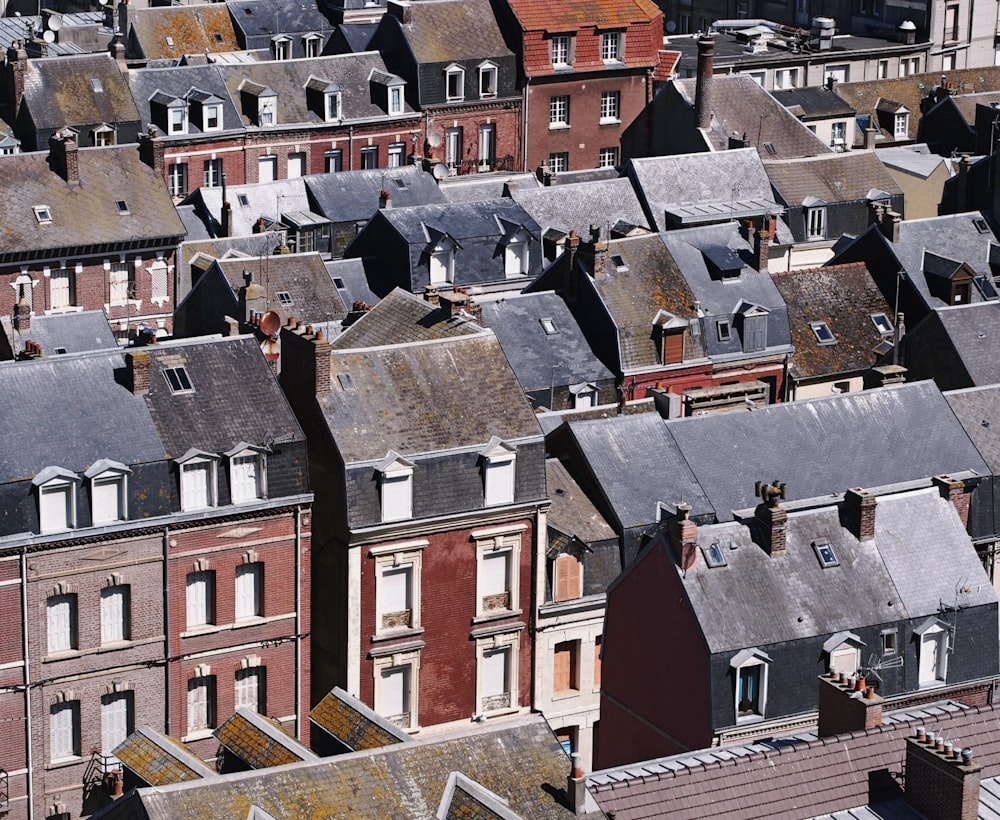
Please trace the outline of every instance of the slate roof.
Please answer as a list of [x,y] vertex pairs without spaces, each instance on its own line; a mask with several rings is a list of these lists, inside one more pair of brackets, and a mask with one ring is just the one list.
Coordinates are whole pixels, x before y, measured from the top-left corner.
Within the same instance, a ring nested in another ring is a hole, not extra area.
[[417,166],[406,166],[401,168],[365,170],[308,176],[303,178],[306,185],[312,210],[324,215],[333,223],[351,222],[370,219],[378,209],[380,191],[386,188],[390,191],[394,208],[446,202],[445,198],[432,176]]
[[[342,42],[348,52],[359,52],[368,50],[374,35],[378,28],[378,22],[362,22],[346,21],[336,27],[336,31],[331,39],[338,43]],[[344,53],[345,49],[341,47],[337,53]]]
[[[391,449],[405,456],[487,444],[494,435],[507,442],[540,437],[539,425],[493,333],[486,332],[472,336],[355,350],[335,350],[331,355],[331,391],[317,399],[345,463],[380,462]],[[349,374],[353,385],[349,390],[341,387],[340,374]]]
[[315,3],[304,3],[293,0],[229,0],[227,4],[234,22],[234,27],[245,33],[247,48],[270,48],[271,36],[277,34],[299,35],[313,32],[324,35],[324,41],[333,27]]
[[[141,396],[135,396],[115,380],[115,369],[124,368],[123,355],[116,350],[3,364],[0,368],[0,413],[4,440],[21,442],[21,446],[9,448],[0,462],[0,483],[17,482],[32,478],[46,467],[57,465],[80,475],[99,459],[108,459],[131,465],[164,461],[166,454]],[[79,423],[67,424],[66,396],[86,397],[86,424],[78,415]]]
[[497,219],[523,226],[537,238],[541,228],[520,205],[507,197],[470,203],[458,203],[428,204],[405,208],[382,209],[381,213],[390,225],[407,243],[423,246],[429,241],[425,225],[451,236],[461,244],[463,239],[502,237],[504,232]]
[[155,788],[177,783],[214,777],[215,773],[180,742],[149,727],[140,727],[115,748],[114,754],[124,765],[146,783]]
[[[860,114],[874,112],[880,99],[896,100],[910,111],[908,137],[915,140],[919,133],[919,126],[923,109],[922,100],[941,80],[941,72],[930,72],[894,79],[873,80],[862,82],[838,83],[836,93],[840,96]],[[1000,89],[1000,67],[984,66],[975,68],[952,70],[946,73],[948,81],[965,93]],[[887,134],[888,138],[892,139],[892,134]]]
[[[787,483],[788,499],[806,499],[841,492],[853,486],[875,487],[971,469],[986,475],[987,467],[933,382],[926,381],[899,386],[763,407],[750,412],[708,415],[664,423],[680,452],[686,457],[720,521],[732,520],[732,511],[755,507],[754,482],[765,476]],[[676,497],[681,493],[662,483],[658,490]],[[633,485],[649,481],[650,472],[633,479]],[[798,454],[794,460],[787,457],[789,451]],[[687,482],[678,482],[684,490]]]
[[988,385],[984,387],[978,387],[946,392],[944,395],[954,413],[994,475],[1000,474],[1000,385]]
[[531,173],[522,173],[503,176],[491,174],[469,174],[447,178],[440,183],[439,188],[444,200],[452,203],[465,202],[474,202],[490,199],[495,199],[503,196],[508,183],[512,183],[522,190],[531,190],[542,186],[535,175]]
[[511,0],[510,5],[524,30],[541,29],[548,31],[576,31],[582,27],[593,26],[600,28],[626,28],[630,23],[641,22],[657,17],[662,12],[649,0],[585,0],[569,4],[555,4],[539,0]]
[[1000,383],[1000,302],[994,301],[965,305],[937,308],[907,334],[901,344],[902,364],[911,369],[914,378],[934,378],[942,389],[974,387]]
[[345,305],[350,308],[357,301],[373,306],[379,302],[379,298],[369,287],[366,274],[364,259],[339,259],[326,262],[326,267]]
[[806,122],[837,117],[852,118],[855,114],[854,109],[844,100],[825,86],[807,86],[799,88],[775,90],[770,93],[780,104],[789,109],[795,109],[794,113],[802,121]]
[[53,357],[60,349],[67,354],[99,350],[118,350],[118,343],[103,311],[95,310],[79,312],[45,315],[40,313],[31,317],[30,327],[23,331],[14,331],[10,317],[0,317],[0,324],[11,343],[12,349],[16,352],[23,350],[26,341],[31,340],[40,346],[44,355]]
[[[116,59],[108,53],[99,53],[32,60],[28,60],[25,76],[24,97],[30,111],[33,124],[37,130],[56,130],[60,128],[102,123],[139,122],[140,116],[124,74]],[[95,80],[99,84],[100,92],[95,89]]]
[[[0,242],[0,253],[64,249],[118,243],[124,240],[136,241],[184,237],[184,229],[176,212],[162,176],[140,160],[134,145],[78,149],[79,184],[71,185],[49,167],[47,154],[40,152],[0,156],[0,176],[11,190],[17,190],[18,196],[0,199],[0,223],[6,227]],[[33,211],[35,205],[49,206],[52,224],[40,224]],[[126,201],[128,213],[118,212],[117,200]]]
[[[227,256],[244,258],[251,261],[258,259],[262,253],[268,253],[282,242],[283,232],[268,232],[244,236],[201,238],[185,241],[179,246],[177,254],[176,300],[179,305],[191,288],[191,265],[196,262],[202,271],[207,270],[210,260]],[[180,213],[184,208],[177,208]]]
[[[150,354],[149,413],[170,458],[178,458],[192,448],[212,453],[225,453],[241,442],[262,446],[268,438],[303,441],[302,431],[269,367],[261,366],[263,355],[256,340],[248,335],[184,343],[163,344],[142,348]],[[180,366],[185,367],[194,391],[172,394],[162,370]],[[268,412],[262,413],[260,407],[268,407]]]
[[311,721],[352,751],[375,749],[404,742],[412,742],[413,738],[404,730],[392,724],[339,687],[335,687],[310,711],[309,717]]
[[1000,91],[995,91],[967,94],[954,95],[946,98],[952,102],[955,108],[970,128],[975,129],[976,121],[976,110],[979,105],[991,109],[994,103],[1000,103]]
[[150,101],[158,93],[171,98],[186,99],[192,90],[213,95],[221,100],[223,131],[214,133],[225,134],[243,128],[240,112],[227,90],[221,63],[212,64],[162,67],[150,67],[131,69],[128,74],[128,81],[139,111],[143,128],[146,132],[152,127],[167,143],[172,140],[189,141],[191,137],[202,133],[197,117],[189,117],[187,123],[187,134],[176,136],[164,133],[165,122],[155,123]]
[[190,54],[219,53],[241,50],[228,8],[225,4],[210,5],[139,8],[129,7],[129,28],[128,33],[130,40],[139,44],[142,56],[148,60],[175,59]]
[[496,18],[488,0],[423,0],[409,6],[410,23],[399,24],[418,64],[446,63],[455,60],[513,57],[513,53],[507,46],[496,22]]
[[254,770],[304,761],[318,760],[317,756],[285,732],[279,723],[246,707],[239,707],[234,714],[214,730],[213,734],[224,747]]
[[[552,505],[548,515],[548,523],[588,543],[618,539],[615,532],[584,492],[563,463],[555,458],[548,458],[545,463],[548,493]],[[618,575],[616,570],[613,575],[605,579],[606,584]],[[584,559],[589,562],[589,554]]]
[[[733,820],[780,817],[804,817],[866,805],[869,797],[871,771],[886,769],[896,774],[902,772],[905,755],[905,736],[912,735],[917,725],[941,733],[974,750],[986,778],[1000,773],[1000,712],[991,706],[967,709],[924,708],[911,716],[895,720],[884,718],[881,728],[820,739],[810,732],[739,746],[702,750],[591,773],[587,779],[588,788],[604,811],[615,813],[616,820],[649,820],[653,818],[713,816]],[[766,782],[766,788],[754,787]]]
[[781,202],[792,207],[800,206],[806,198],[812,196],[829,203],[865,201],[873,188],[894,195],[903,196],[902,190],[874,151],[852,151],[802,159],[768,162],[765,166],[768,177]]
[[309,817],[336,816],[366,818],[435,818],[452,772],[458,771],[507,802],[514,815],[535,820],[556,820],[575,816],[561,804],[557,794],[565,787],[568,764],[566,755],[541,716],[530,716],[456,734],[442,734],[433,738],[338,756],[316,762],[212,778],[203,789],[192,783],[136,791],[114,804],[106,817],[128,816],[156,820],[210,815],[221,820],[245,820],[253,805],[275,817]]
[[[941,601],[954,599],[955,590],[971,585],[971,591],[962,597],[963,607],[996,603],[996,596],[954,507],[934,487],[877,498],[874,542],[860,542],[842,523],[837,505],[802,511],[788,510],[787,551],[781,560],[775,560],[754,541],[745,521],[700,527],[697,544],[706,549],[716,542],[724,547],[727,566],[709,570],[701,561],[694,572],[678,573],[710,653],[734,652],[749,646],[766,646],[906,619],[916,621],[938,613]],[[811,544],[828,540],[841,566],[823,569]]]
[[[706,134],[712,151],[721,152],[727,150],[730,135],[747,133],[761,157],[765,161],[830,154],[832,150],[750,77],[742,76],[714,76],[712,80],[712,125]],[[693,111],[696,92],[696,79],[674,80],[673,85]],[[774,149],[773,155],[765,146],[772,145]],[[760,140],[755,139],[760,130]]]
[[[270,311],[277,313],[283,326],[290,317],[312,324],[340,320],[345,317],[349,306],[345,305],[328,272],[321,256],[317,253],[271,255],[249,259],[233,259],[217,260],[216,264],[235,291],[245,287],[244,270],[250,270],[253,278],[247,297],[247,308],[258,313]],[[291,301],[287,303],[278,294],[286,295]]]
[[[292,178],[263,183],[227,186],[225,196],[231,207],[230,236],[250,237],[259,219],[278,220],[282,214],[311,209],[304,178]],[[199,216],[213,234],[220,236],[223,201],[223,189],[219,187],[208,188],[203,186],[196,189],[184,202],[194,205]],[[255,238],[258,254],[263,241]]]
[[[592,352],[582,330],[562,297],[553,292],[513,294],[490,300],[477,300],[482,309],[483,324],[497,335],[518,380],[525,391],[549,389],[553,380],[560,385],[602,381],[614,379],[614,375]],[[558,332],[548,335],[540,323],[543,318],[552,319]]]
[[579,236],[588,236],[591,225],[612,225],[620,221],[650,230],[650,224],[643,211],[631,181],[625,178],[604,181],[586,182],[544,187],[517,188],[511,192],[511,198],[533,217],[543,230],[554,229],[568,234],[570,230],[575,230]]
[[[716,205],[720,207],[719,219],[728,219],[728,210],[736,201],[774,202],[774,196],[769,179],[759,155],[754,148],[728,150],[716,153],[699,153],[630,159],[626,172],[632,180],[650,224],[659,230],[667,229],[665,211],[669,208],[699,205],[705,206]],[[786,236],[778,235],[779,242],[791,242],[791,235],[783,223],[779,223],[779,229],[785,229]]]
[[943,163],[950,174],[952,172],[952,164],[949,158],[943,157],[930,151],[926,144],[921,143],[902,146],[889,146],[878,150],[878,156],[886,167],[898,169],[925,179],[930,177]]
[[331,345],[336,350],[346,350],[471,336],[481,334],[482,330],[469,320],[458,316],[451,317],[448,312],[400,288],[396,288],[340,335]]
[[[772,277],[787,306],[795,352],[791,358],[789,370],[795,378],[802,379],[851,373],[866,370],[877,363],[878,356],[873,349],[885,339],[871,320],[871,313],[883,313],[892,322],[892,308],[880,291],[863,263],[774,273]],[[821,344],[809,323],[824,321],[837,340],[835,344]]]

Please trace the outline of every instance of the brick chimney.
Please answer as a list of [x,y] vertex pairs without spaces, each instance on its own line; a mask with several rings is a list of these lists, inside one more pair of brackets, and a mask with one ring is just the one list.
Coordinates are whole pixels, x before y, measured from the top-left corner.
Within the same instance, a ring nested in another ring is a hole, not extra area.
[[577,279],[576,262],[582,240],[572,228],[565,242],[565,259],[563,290],[570,301],[575,301],[577,294]]
[[143,351],[131,351],[126,354],[126,365],[130,380],[132,393],[139,396],[148,394],[150,385],[150,353]]
[[13,118],[15,122],[24,96],[25,80],[28,62],[28,56],[23,41],[15,41],[7,51],[8,70],[8,98],[11,102],[13,111]]
[[847,525],[858,540],[863,542],[875,540],[875,511],[877,500],[875,495],[861,488],[851,488],[845,493],[844,502],[844,509]]
[[760,536],[764,549],[773,557],[784,555],[786,548],[786,542],[787,512],[778,504],[778,500],[785,497],[785,485],[777,481],[770,483],[757,482],[756,493],[763,501],[755,508],[755,521],[759,524]]
[[872,729],[882,724],[883,698],[875,693],[873,687],[867,686],[864,678],[850,678],[838,672],[819,677],[818,736],[823,737],[845,733]]
[[946,475],[933,476],[932,482],[938,489],[942,497],[949,501],[955,509],[964,527],[968,528],[968,524],[970,504],[970,491],[964,482]]
[[697,560],[697,547],[698,525],[689,519],[691,506],[683,502],[677,505],[677,516],[667,523],[667,534],[675,559],[680,567],[685,572],[696,568]]
[[22,298],[14,307],[13,320],[13,327],[22,333],[28,330],[30,326],[31,309],[26,299]]
[[387,7],[387,11],[405,25],[411,23],[412,19],[412,5],[408,2],[402,2],[398,0],[390,0]]
[[960,749],[951,741],[947,741],[920,727],[914,736],[906,738],[906,758],[904,796],[906,803],[929,820],[977,820],[979,813],[980,783],[982,766],[974,761],[972,749]]
[[380,191],[378,205],[379,209],[392,209],[392,201],[391,194],[384,189]]
[[280,380],[293,407],[312,407],[314,397],[328,394],[331,389],[331,360],[332,348],[320,329],[314,335],[312,326],[304,326],[300,323],[294,326],[290,323],[279,331],[282,353],[282,366]]
[[156,134],[155,127],[151,126],[145,134],[139,134],[139,150],[142,161],[158,173],[162,175],[164,171],[164,155],[163,142]]
[[592,224],[590,227],[590,241],[585,244],[584,250],[592,259],[592,274],[595,279],[603,277],[607,271],[609,251],[607,239],[602,237],[601,225]]
[[764,273],[768,273],[769,255],[769,244],[774,235],[774,219],[773,215],[768,213],[764,215],[761,227],[754,234],[754,240],[753,244],[755,265],[758,271]]
[[456,287],[450,292],[443,292],[438,294],[438,304],[446,313],[449,318],[463,314],[477,324],[482,326],[482,308],[469,294],[467,289],[460,287]]
[[695,108],[696,126],[700,129],[707,129],[711,126],[712,106],[712,79],[714,68],[714,39],[710,36],[702,36],[697,40],[698,54]]
[[61,135],[55,134],[49,140],[50,151],[49,156],[49,164],[53,171],[61,176],[69,185],[75,185],[79,183],[78,150],[75,137],[67,131]]
[[121,71],[127,73],[128,69],[126,64],[125,55],[125,48],[120,34],[116,34],[113,38],[109,47],[109,51],[115,59],[118,66]]

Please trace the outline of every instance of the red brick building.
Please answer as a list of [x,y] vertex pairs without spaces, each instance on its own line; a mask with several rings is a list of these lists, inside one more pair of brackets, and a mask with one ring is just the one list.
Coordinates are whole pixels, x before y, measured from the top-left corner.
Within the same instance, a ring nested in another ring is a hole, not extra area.
[[[621,139],[652,98],[653,72],[658,63],[663,34],[663,14],[650,0],[621,0],[560,4],[534,0],[496,0],[494,5],[500,25],[521,62],[526,140],[524,164],[529,168],[545,165],[554,172],[616,166],[622,163]],[[640,136],[638,144],[646,144]]]
[[[6,727],[0,755],[11,819],[89,814],[108,801],[119,766],[110,752],[138,726],[149,726],[182,738],[203,760],[212,761],[219,747],[211,731],[242,704],[279,719],[289,733],[303,737],[308,715],[310,607],[308,594],[311,514],[302,435],[254,339],[241,337],[40,359],[9,364],[0,373],[0,409],[7,433],[24,445],[0,467],[0,506],[4,511],[0,557],[0,614],[7,629],[0,653],[0,721]],[[75,395],[73,416],[64,414],[64,396]]]

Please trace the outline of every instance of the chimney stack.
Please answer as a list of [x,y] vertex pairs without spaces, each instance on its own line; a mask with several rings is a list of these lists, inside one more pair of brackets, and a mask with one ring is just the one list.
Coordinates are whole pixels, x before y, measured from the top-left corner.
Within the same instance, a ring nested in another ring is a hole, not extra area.
[[898,243],[900,238],[900,224],[902,220],[902,215],[889,208],[886,208],[880,223],[880,227],[884,236],[892,243]]
[[380,191],[379,198],[379,209],[391,209],[392,205],[391,196],[389,192],[384,189]]
[[697,560],[697,547],[698,525],[689,518],[691,508],[689,504],[682,502],[677,505],[677,516],[668,522],[667,529],[668,538],[676,561],[681,569],[685,572],[696,568]]
[[609,254],[609,248],[607,240],[602,237],[601,225],[591,224],[590,227],[591,238],[586,249],[592,256],[593,264],[592,272],[595,279],[602,277],[606,274]]
[[864,141],[863,146],[864,150],[874,150],[876,142],[876,138],[879,132],[871,123],[864,131],[863,137]]
[[438,293],[438,304],[446,313],[449,318],[458,316],[464,313],[466,317],[481,326],[482,322],[482,307],[471,298],[467,289],[460,287],[456,287],[450,292]]
[[707,129],[711,126],[712,106],[712,78],[714,70],[714,41],[712,36],[700,36],[697,42],[698,54],[695,108],[696,126],[700,129]]
[[875,694],[873,687],[867,686],[864,678],[852,678],[837,672],[833,672],[819,677],[818,736],[825,737],[845,733],[872,729],[882,724],[883,698]]
[[22,333],[28,330],[30,326],[31,309],[26,299],[22,297],[15,306],[13,318],[13,327]]
[[964,527],[968,528],[968,524],[970,504],[970,492],[963,481],[946,475],[933,476],[932,482],[938,489],[942,497],[951,503],[957,512]]
[[571,770],[567,778],[567,787],[566,792],[568,799],[568,808],[577,816],[584,814],[587,793],[584,774],[580,762],[580,756],[579,752],[572,752],[571,757]]
[[120,34],[116,34],[113,38],[109,50],[115,59],[120,70],[127,73],[127,67],[125,57],[125,48]]
[[567,299],[575,301],[577,293],[577,276],[576,263],[581,241],[575,229],[571,229],[565,241],[565,260],[563,289]]
[[861,488],[851,488],[845,493],[844,505],[848,526],[859,541],[865,542],[875,540],[875,511],[877,500],[875,495]]
[[140,159],[146,164],[159,174],[163,175],[164,169],[164,152],[162,140],[157,137],[154,126],[150,125],[148,131],[144,134],[139,135],[139,143]]
[[952,742],[947,742],[920,727],[913,736],[906,738],[906,754],[904,796],[906,803],[929,820],[976,820],[979,815],[980,783],[982,766],[976,763],[971,749],[960,749]]
[[131,351],[126,354],[126,364],[131,383],[131,390],[134,395],[140,396],[148,394],[150,386],[150,364],[151,358],[149,353],[144,351]]
[[956,200],[957,212],[965,212],[969,207],[969,191],[968,193],[969,170],[971,166],[971,160],[969,154],[961,154],[958,165],[958,176],[956,188]]
[[14,121],[16,121],[24,95],[25,79],[28,62],[28,56],[23,41],[15,41],[7,51],[9,92],[8,97],[12,104],[12,113]]
[[777,502],[785,497],[785,485],[777,480],[769,484],[762,482],[756,482],[756,495],[763,500],[755,509],[755,520],[760,526],[760,534],[763,548],[773,557],[784,555],[786,548],[786,541],[787,513]]
[[773,235],[774,215],[769,213],[764,215],[762,222],[761,228],[754,232],[754,255],[755,265],[758,271],[764,273],[768,273],[769,255],[769,245]]
[[837,79],[835,76],[831,75],[826,78],[826,82],[825,86],[828,91],[832,93],[836,93]]
[[79,183],[78,149],[75,138],[67,129],[62,132],[55,134],[50,138],[49,143],[50,148],[49,159],[50,166],[54,172],[58,173],[69,185],[75,185]]

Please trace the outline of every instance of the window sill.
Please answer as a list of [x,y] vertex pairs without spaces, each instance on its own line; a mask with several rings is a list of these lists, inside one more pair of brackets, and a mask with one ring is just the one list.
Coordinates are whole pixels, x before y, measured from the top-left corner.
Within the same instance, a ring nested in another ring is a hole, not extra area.
[[180,633],[180,638],[188,638],[212,634],[224,631],[242,629],[294,618],[294,613],[287,613],[278,615],[262,617],[256,617],[231,623],[202,625],[191,627]]
[[515,610],[504,610],[494,613],[480,614],[472,619],[472,625],[488,623],[510,618],[520,617],[524,612],[520,609]]
[[376,643],[409,638],[419,637],[425,631],[423,627],[412,627],[403,629],[381,632],[375,635],[370,638],[371,642]]
[[82,653],[79,649],[69,649],[67,650],[62,650],[50,653],[43,657],[43,663],[55,662],[81,657]]
[[765,718],[763,715],[753,714],[754,715],[740,716],[736,717],[736,725],[741,726],[756,723],[764,722]]
[[451,103],[462,102],[466,101],[464,97],[450,97],[446,99],[446,102]]
[[561,122],[559,123],[550,123],[548,130],[552,131],[556,131],[569,130],[570,126],[568,123]]
[[621,120],[618,118],[602,118],[598,121],[600,126],[621,125]]
[[180,738],[181,741],[186,743],[205,739],[214,738],[214,728],[205,728],[196,730]]
[[571,700],[580,696],[581,694],[580,690],[568,690],[566,691],[554,692],[551,699],[554,702]]
[[602,63],[607,67],[622,67],[625,65],[623,61],[619,59],[612,59],[608,60],[602,60]]
[[70,756],[51,760],[45,768],[48,770],[58,769],[80,764],[84,759],[80,756]]
[[501,717],[516,714],[521,711],[520,707],[516,706],[505,707],[505,708],[488,711],[482,713],[486,719]]
[[495,92],[493,93],[485,93],[480,95],[480,99],[486,100],[489,99],[494,99],[498,96]]

